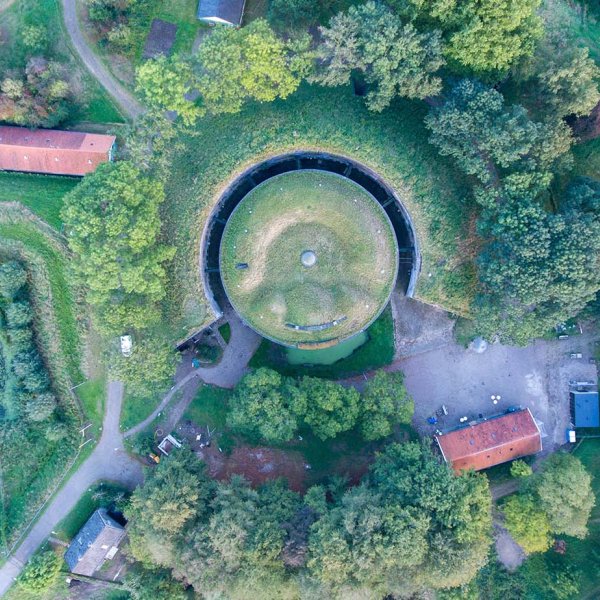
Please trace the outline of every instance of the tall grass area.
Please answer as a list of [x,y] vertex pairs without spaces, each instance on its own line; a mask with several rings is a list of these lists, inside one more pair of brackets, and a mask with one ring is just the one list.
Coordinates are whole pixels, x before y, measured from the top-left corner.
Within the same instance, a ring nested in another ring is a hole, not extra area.
[[28,255],[34,255],[45,267],[49,285],[50,297],[42,296],[40,302],[51,304],[50,309],[55,315],[62,358],[65,362],[71,379],[78,384],[83,378],[80,367],[80,331],[76,318],[76,308],[67,271],[66,258],[47,237],[33,222],[25,220],[12,222],[3,222],[0,216],[0,248],[9,244],[14,248],[23,247],[26,261]]
[[398,193],[413,218],[423,257],[422,274],[417,287],[418,298],[440,305],[458,314],[467,314],[475,287],[475,271],[473,265],[472,239],[475,235],[470,225],[476,209],[471,201],[468,184],[428,142],[428,133],[422,122],[428,108],[422,103],[400,101],[380,114],[368,113],[362,99],[354,97],[350,88],[326,88],[304,85],[287,100],[264,104],[250,104],[240,114],[203,118],[192,135],[182,139],[184,146],[178,150],[166,186],[168,199],[163,206],[163,215],[168,241],[176,246],[178,251],[169,288],[169,322],[173,324],[173,337],[181,338],[210,319],[207,306],[198,303],[203,296],[198,270],[198,253],[200,236],[210,210],[231,178],[252,164],[273,155],[299,149],[322,150],[349,156],[367,165],[380,174]]
[[76,187],[80,180],[75,178],[65,177],[57,177],[42,175],[20,173],[0,172],[0,202],[19,202],[25,206],[51,226],[58,230],[62,228],[62,221],[60,217],[60,212],[63,205],[63,199],[66,194]]
[[60,0],[18,0],[9,8],[3,11],[0,19],[3,31],[2,42],[0,46],[0,72],[5,72],[13,68],[24,66],[26,58],[21,33],[25,26],[33,25],[45,27],[49,46],[42,54],[47,58],[56,60],[66,65],[70,75],[76,102],[67,123],[74,124],[79,122],[106,123],[124,123],[123,117],[103,88],[87,71],[70,45],[69,37],[64,29],[63,25]]

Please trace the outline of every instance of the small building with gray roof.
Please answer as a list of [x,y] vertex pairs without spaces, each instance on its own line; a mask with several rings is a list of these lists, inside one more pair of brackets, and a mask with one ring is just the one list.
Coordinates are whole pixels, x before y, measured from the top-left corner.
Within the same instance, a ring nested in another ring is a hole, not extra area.
[[245,5],[245,0],[200,0],[197,13],[197,16],[199,20],[211,25],[215,25],[219,24],[237,27],[241,26]]
[[65,553],[64,558],[69,568],[72,573],[91,577],[100,569],[106,560],[111,560],[116,554],[119,545],[126,534],[125,528],[109,515],[105,508],[98,508],[74,538]]

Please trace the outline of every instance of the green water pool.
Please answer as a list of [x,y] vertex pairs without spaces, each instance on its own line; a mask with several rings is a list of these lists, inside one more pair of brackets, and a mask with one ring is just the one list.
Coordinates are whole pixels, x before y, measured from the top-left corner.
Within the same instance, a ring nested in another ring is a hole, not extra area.
[[368,334],[364,330],[356,335],[336,345],[329,348],[314,350],[305,350],[294,348],[285,348],[285,355],[288,363],[292,365],[302,365],[306,364],[317,365],[331,365],[340,360],[348,357],[357,349],[365,343],[369,338]]

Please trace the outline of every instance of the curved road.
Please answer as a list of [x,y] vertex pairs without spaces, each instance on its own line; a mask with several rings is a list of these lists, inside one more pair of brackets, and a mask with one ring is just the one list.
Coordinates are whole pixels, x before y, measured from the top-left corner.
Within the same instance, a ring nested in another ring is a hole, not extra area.
[[77,15],[77,0],[62,0],[64,23],[72,44],[88,70],[106,90],[126,115],[133,120],[140,116],[144,111],[142,106],[114,77],[89,47],[82,32]]
[[[247,364],[260,342],[260,337],[243,323],[230,311],[225,311],[231,327],[231,338],[218,365],[194,370],[178,382],[163,399],[155,411],[145,420],[122,435],[119,424],[124,390],[121,382],[109,382],[108,392],[101,439],[93,452],[56,494],[35,524],[6,563],[0,569],[0,596],[4,595],[20,572],[25,564],[50,535],[59,522],[73,509],[79,499],[91,485],[101,480],[110,480],[132,489],[143,482],[142,465],[129,456],[123,445],[123,437],[129,437],[146,428],[170,402],[177,391],[195,379],[198,386],[202,381],[224,387],[233,387],[245,373]],[[177,405],[177,414],[182,414],[186,407]]]
[[109,382],[106,408],[101,439],[93,452],[58,492],[16,550],[0,570],[0,596],[4,595],[29,559],[50,535],[56,526],[74,507],[80,498],[92,484],[100,480],[111,480],[131,489],[143,482],[142,465],[128,455],[123,445],[123,440],[119,430],[119,420],[123,396],[123,384],[116,382]]

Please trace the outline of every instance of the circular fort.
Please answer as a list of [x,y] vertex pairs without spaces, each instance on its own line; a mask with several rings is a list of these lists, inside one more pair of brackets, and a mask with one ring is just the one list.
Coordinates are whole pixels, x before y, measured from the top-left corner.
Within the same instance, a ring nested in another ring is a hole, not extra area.
[[334,345],[366,329],[383,312],[396,285],[407,295],[412,295],[419,269],[418,247],[410,218],[396,195],[375,173],[347,158],[321,153],[299,152],[276,157],[254,166],[237,178],[225,191],[212,212],[202,236],[203,282],[214,311],[218,316],[229,303],[244,322],[264,337],[284,346],[311,349]]

